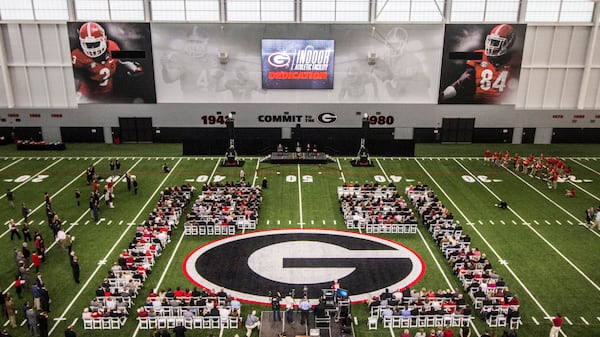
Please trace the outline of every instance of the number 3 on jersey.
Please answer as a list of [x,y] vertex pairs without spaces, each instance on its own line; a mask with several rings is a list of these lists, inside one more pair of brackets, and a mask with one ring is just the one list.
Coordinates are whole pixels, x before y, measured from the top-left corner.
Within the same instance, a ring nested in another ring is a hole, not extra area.
[[499,73],[496,79],[492,83],[494,72],[489,69],[485,69],[481,71],[480,89],[486,91],[490,90],[492,88],[499,92],[503,92],[503,91],[506,86],[508,75],[508,71],[505,70]]

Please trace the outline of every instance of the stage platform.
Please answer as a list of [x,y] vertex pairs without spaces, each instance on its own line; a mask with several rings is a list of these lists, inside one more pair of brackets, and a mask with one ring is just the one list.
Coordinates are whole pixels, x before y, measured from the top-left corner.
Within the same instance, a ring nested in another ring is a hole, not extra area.
[[333,161],[334,160],[325,153],[301,152],[274,152],[266,158],[265,157],[265,161],[276,164],[298,164],[296,163],[305,164],[323,164],[329,161]]

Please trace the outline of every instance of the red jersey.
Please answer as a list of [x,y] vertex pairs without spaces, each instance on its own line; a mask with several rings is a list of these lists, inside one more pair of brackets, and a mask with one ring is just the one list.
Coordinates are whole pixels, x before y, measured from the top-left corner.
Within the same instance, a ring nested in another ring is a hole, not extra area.
[[555,317],[552,321],[554,326],[557,327],[561,327],[563,322],[563,321],[562,317]]
[[103,55],[96,59],[88,57],[81,49],[75,49],[71,52],[73,68],[82,71],[83,75],[79,87],[79,92],[83,95],[95,99],[102,99],[111,95],[113,87],[113,77],[117,69],[118,60],[111,57],[111,52],[120,50],[119,46],[112,40],[107,40],[107,51]]
[[482,52],[482,60],[468,60],[467,64],[475,69],[475,100],[491,101],[492,102],[501,98],[506,90],[508,81],[510,80],[510,64],[500,65],[496,66],[490,62],[484,50],[475,50],[475,52]]

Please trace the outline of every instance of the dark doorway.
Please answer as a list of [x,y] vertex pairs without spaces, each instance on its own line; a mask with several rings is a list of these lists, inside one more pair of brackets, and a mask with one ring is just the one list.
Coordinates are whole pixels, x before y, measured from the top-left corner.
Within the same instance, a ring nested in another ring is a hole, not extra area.
[[475,118],[443,118],[441,134],[441,143],[471,143],[473,139],[473,133],[475,121]]
[[524,144],[533,144],[534,142],[536,129],[534,128],[524,128],[523,130],[521,143]]
[[61,138],[63,142],[96,143],[104,143],[104,135],[102,127],[60,127],[61,134]]
[[153,138],[152,118],[119,118],[120,142],[127,143],[152,143]]

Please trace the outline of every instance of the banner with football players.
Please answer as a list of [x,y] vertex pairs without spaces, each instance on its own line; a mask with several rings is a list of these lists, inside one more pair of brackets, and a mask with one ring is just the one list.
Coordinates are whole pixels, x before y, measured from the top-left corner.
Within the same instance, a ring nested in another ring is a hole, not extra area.
[[440,81],[440,90],[438,102],[442,104],[514,104],[516,100],[526,28],[525,24],[451,24],[446,25]]
[[72,64],[75,80],[78,104],[93,103],[156,103],[156,89],[155,91],[150,25],[146,23],[90,22],[68,22],[68,28],[70,43]]
[[[159,103],[195,103],[218,102],[281,103],[323,102],[328,103],[378,102],[397,103],[433,103],[437,102],[444,25],[439,24],[431,25],[405,25],[299,24],[222,24],[152,23],[154,55],[157,61],[155,70],[157,97]],[[263,83],[263,76],[271,76],[276,83]],[[264,68],[264,61],[271,59],[271,67],[280,71]],[[327,48],[318,47],[315,41],[328,44]],[[276,40],[281,46],[266,46]],[[305,62],[310,48],[311,62]],[[292,60],[304,60],[300,66]],[[288,69],[293,62],[294,69]]]

